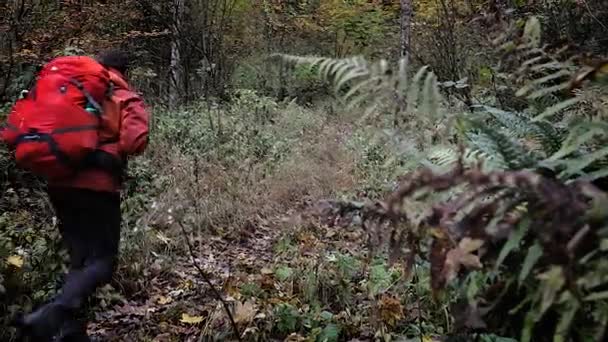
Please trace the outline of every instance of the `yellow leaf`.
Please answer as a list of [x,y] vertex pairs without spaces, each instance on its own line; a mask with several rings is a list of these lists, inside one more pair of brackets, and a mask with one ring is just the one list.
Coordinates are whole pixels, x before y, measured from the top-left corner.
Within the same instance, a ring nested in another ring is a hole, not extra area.
[[172,302],[172,298],[163,296],[161,296],[157,299],[157,303],[161,305],[165,305],[170,303]]
[[201,316],[191,316],[185,313],[183,313],[180,321],[184,323],[191,324],[198,324],[202,322],[203,321],[203,317]]
[[16,266],[14,267],[20,268],[23,266],[24,262],[22,257],[17,255],[12,255],[14,256],[9,256],[6,261],[9,265]]
[[186,279],[180,284],[179,288],[186,289],[190,289],[194,287],[194,284],[192,280],[190,279]]

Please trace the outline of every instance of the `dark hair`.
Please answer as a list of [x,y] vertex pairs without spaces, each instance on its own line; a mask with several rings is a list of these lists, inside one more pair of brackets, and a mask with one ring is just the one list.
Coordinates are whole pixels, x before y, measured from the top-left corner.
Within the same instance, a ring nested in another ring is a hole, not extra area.
[[97,57],[97,59],[103,66],[113,68],[122,73],[125,74],[129,67],[130,62],[129,55],[125,51],[118,49],[112,49],[101,52]]

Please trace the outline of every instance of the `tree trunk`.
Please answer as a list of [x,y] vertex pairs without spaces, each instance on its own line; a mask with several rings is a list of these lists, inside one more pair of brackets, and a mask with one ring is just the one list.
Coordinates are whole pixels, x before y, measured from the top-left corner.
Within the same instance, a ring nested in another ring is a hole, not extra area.
[[170,106],[176,106],[180,103],[183,86],[183,75],[180,49],[181,51],[181,36],[182,22],[184,10],[184,0],[173,0],[173,18],[171,27],[172,29],[171,52],[170,67],[170,83],[169,96]]
[[412,0],[400,0],[401,9],[400,14],[400,56],[403,57],[407,56],[410,51],[411,29],[412,14],[413,14]]

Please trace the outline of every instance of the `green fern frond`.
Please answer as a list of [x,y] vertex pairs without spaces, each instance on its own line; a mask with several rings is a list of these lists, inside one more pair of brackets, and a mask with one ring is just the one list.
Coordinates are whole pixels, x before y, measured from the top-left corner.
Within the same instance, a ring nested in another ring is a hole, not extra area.
[[441,108],[442,98],[440,94],[436,75],[428,70],[428,66],[424,66],[417,70],[413,76],[409,75],[409,64],[407,58],[402,58],[393,69],[386,60],[381,60],[375,63],[370,63],[360,56],[349,58],[339,59],[320,57],[305,57],[275,53],[274,57],[278,57],[287,62],[299,65],[303,64],[318,68],[319,76],[324,80],[333,84],[335,93],[342,99],[348,109],[363,106],[367,109],[365,115],[376,112],[383,108],[389,113],[398,113],[394,116],[405,122],[412,115],[421,116],[427,124],[434,122],[441,117]]
[[583,122],[574,126],[570,129],[570,133],[563,143],[561,148],[546,160],[549,161],[557,161],[577,152],[582,152],[582,148],[586,145],[592,144],[598,136],[604,136],[608,135],[608,123],[604,122]]
[[[426,157],[422,163],[426,166],[440,167],[446,169],[451,168],[459,161],[460,153],[461,153],[459,149],[453,146],[449,146],[435,145],[426,152]],[[462,161],[465,167],[472,167],[481,163],[483,168],[487,170],[495,170],[504,169],[506,166],[502,160],[497,160],[489,157],[480,150],[471,148],[465,148],[462,157]]]
[[542,154],[549,155],[553,154],[559,149],[564,138],[563,134],[554,127],[554,125],[546,121],[539,120],[535,121],[526,115],[519,113],[510,112],[487,106],[482,106],[482,108],[496,120],[506,131],[506,135],[520,139],[531,139],[539,143],[542,148]]
[[420,111],[424,114],[428,115],[433,122],[439,118],[434,116],[440,112],[439,108],[440,104],[439,101],[440,97],[436,74],[428,73],[424,83],[423,102]]
[[568,179],[582,176],[593,179],[603,176],[608,168],[608,148],[604,147],[599,139],[608,136],[608,123],[602,122],[583,122],[572,127],[568,136],[564,141],[560,149],[539,164],[557,170],[561,170],[559,177],[563,179]]
[[485,160],[490,162],[494,167],[496,169],[501,170],[505,170],[510,168],[501,151],[497,143],[488,134],[470,132],[466,134],[466,138],[468,139],[468,143],[472,149],[478,151],[485,156]]
[[558,72],[547,75],[538,79],[533,80],[518,90],[515,95],[518,96],[523,96],[530,92],[533,89],[543,84],[560,78],[569,77],[570,73],[565,70],[559,70]]
[[544,152],[548,155],[552,154],[559,150],[565,138],[565,133],[549,122],[545,121],[529,121],[529,128],[532,136],[538,141],[542,144]]
[[473,129],[465,134],[470,145],[484,153],[488,158],[493,160],[504,169],[519,169],[534,168],[537,164],[540,157],[537,153],[527,150],[516,141],[510,138],[493,127],[489,126],[482,122],[471,120]]
[[605,161],[608,156],[608,146],[599,149],[587,154],[583,155],[579,158],[564,161],[563,165],[567,167],[560,173],[560,177],[564,178],[568,178],[576,176],[581,176],[585,174],[584,169],[585,169],[600,161]]
[[560,102],[559,102],[547,108],[540,114],[533,119],[536,120],[540,120],[545,119],[551,117],[560,112],[579,103],[583,100],[583,96],[577,96]]
[[[576,74],[577,67],[572,57],[567,56],[567,46],[556,51],[540,44],[540,26],[538,18],[530,17],[526,23],[523,35],[519,41],[505,40],[510,39],[506,35],[501,38],[504,45],[510,43],[511,48],[504,50],[513,63],[520,65],[514,73],[518,82],[523,81],[523,85],[516,92],[516,96],[526,98],[530,100],[553,97],[568,89],[572,75]],[[545,118],[557,113],[577,103],[573,101],[561,102],[547,109],[539,118]]]

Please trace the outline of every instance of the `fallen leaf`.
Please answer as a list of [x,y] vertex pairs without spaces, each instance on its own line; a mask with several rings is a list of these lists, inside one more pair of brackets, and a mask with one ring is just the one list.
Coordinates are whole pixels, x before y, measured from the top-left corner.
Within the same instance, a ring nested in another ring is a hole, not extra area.
[[244,303],[236,302],[235,308],[234,319],[236,323],[242,323],[247,324],[251,322],[255,318],[256,310],[254,305],[252,301],[249,300]]
[[157,299],[157,303],[161,305],[165,305],[170,303],[172,302],[172,298],[170,297],[161,296]]
[[273,277],[269,275],[263,275],[260,280],[260,288],[266,290],[273,290],[275,287],[275,283]]
[[192,289],[194,287],[194,283],[191,279],[187,279],[183,281],[179,286],[180,289]]
[[379,302],[379,306],[380,316],[383,322],[389,326],[393,326],[400,320],[404,317],[403,307],[399,299],[388,295],[383,295]]
[[462,267],[471,268],[481,268],[482,265],[478,256],[471,253],[477,250],[483,245],[483,241],[478,239],[470,239],[469,237],[462,239],[457,247],[449,251],[446,256],[443,272],[446,281],[449,282],[455,278]]
[[14,256],[9,256],[6,261],[7,263],[8,264],[17,267],[15,268],[20,268],[23,266],[24,262],[23,258],[22,257],[17,255],[12,255]]
[[202,322],[203,321],[203,317],[201,316],[190,316],[189,314],[183,313],[181,318],[180,322],[190,324],[198,324]]

